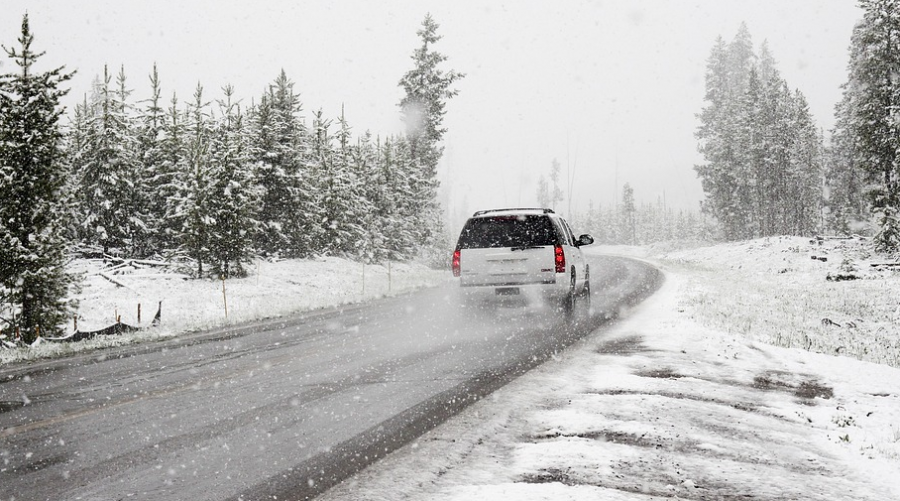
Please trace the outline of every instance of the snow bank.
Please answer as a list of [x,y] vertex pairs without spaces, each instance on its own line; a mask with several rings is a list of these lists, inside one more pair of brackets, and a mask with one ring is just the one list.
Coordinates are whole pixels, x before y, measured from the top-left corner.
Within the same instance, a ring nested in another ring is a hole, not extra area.
[[[41,342],[30,348],[0,349],[0,363],[57,356],[75,352],[175,336],[182,333],[219,327],[404,293],[419,288],[433,286],[449,279],[449,273],[416,264],[365,265],[343,259],[332,257],[308,260],[258,261],[251,267],[249,276],[243,279],[215,280],[187,280],[184,275],[134,263],[109,268],[102,260],[80,260],[73,263],[73,271],[84,275],[79,300],[77,326],[80,331],[93,331],[113,324],[119,319],[125,324],[148,327],[157,310],[161,308],[161,326],[135,333],[113,336],[99,336],[90,340],[74,343]],[[138,321],[138,304],[142,312]],[[69,331],[74,331],[74,320]]]
[[691,309],[703,324],[781,347],[795,347],[819,353],[846,355],[900,368],[900,267],[883,266],[897,260],[873,253],[868,240],[809,239],[798,237],[779,237],[672,252],[659,256],[658,261],[663,267],[690,275],[693,286],[683,299],[683,307]]
[[[898,333],[890,315],[897,302],[897,275],[865,266],[881,258],[867,254],[865,243],[784,238],[657,253],[647,249],[603,248],[592,251],[634,256],[656,262],[666,273],[665,286],[621,321],[601,329],[571,349],[516,380],[404,448],[323,495],[322,500],[551,500],[742,499],[867,500],[900,499],[900,370],[887,364],[896,362],[897,350],[876,347],[866,336],[878,331],[888,338]],[[833,354],[833,343],[858,344],[859,358],[881,360],[882,365]],[[840,271],[847,260],[858,267],[859,280],[828,282],[827,275]],[[795,333],[794,348],[786,346],[789,332]],[[825,316],[841,326],[821,323]]]

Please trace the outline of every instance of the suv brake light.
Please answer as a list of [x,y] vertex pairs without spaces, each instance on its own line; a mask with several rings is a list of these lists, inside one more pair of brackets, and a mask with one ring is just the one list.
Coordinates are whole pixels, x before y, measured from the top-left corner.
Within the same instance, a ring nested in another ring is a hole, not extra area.
[[459,277],[461,273],[460,266],[460,261],[461,251],[460,249],[456,249],[453,254],[452,261],[452,271],[454,277]]
[[557,245],[554,247],[555,265],[555,273],[566,273],[566,268],[565,256],[562,245]]

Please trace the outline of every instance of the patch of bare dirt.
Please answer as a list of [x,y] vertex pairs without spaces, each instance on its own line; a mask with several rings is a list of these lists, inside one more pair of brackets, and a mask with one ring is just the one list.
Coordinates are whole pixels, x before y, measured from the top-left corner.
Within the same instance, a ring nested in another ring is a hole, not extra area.
[[665,367],[657,369],[650,369],[636,372],[635,374],[642,377],[656,378],[667,379],[676,379],[684,377],[683,375],[678,373],[674,369]]
[[768,371],[755,377],[751,386],[756,389],[766,391],[779,391],[791,393],[795,396],[804,400],[812,400],[816,398],[830,399],[834,397],[833,389],[821,383],[818,379],[808,375],[798,374],[794,374],[782,371]]
[[596,348],[596,352],[602,354],[627,356],[651,351],[643,342],[643,337],[635,335],[626,337],[619,338],[603,342]]

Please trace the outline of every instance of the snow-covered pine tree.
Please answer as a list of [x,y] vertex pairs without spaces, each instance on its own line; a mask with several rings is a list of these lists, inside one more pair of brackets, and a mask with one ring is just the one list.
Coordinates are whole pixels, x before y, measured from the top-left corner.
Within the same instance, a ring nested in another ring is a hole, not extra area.
[[154,173],[145,171],[140,144],[139,131],[139,123],[136,119],[134,105],[128,101],[133,90],[127,88],[124,67],[122,65],[116,79],[117,87],[115,92],[119,108],[119,112],[123,118],[124,124],[123,137],[125,141],[124,149],[128,158],[127,165],[132,166],[127,172],[129,177],[124,186],[127,191],[123,194],[125,199],[124,205],[127,218],[123,223],[126,236],[126,254],[135,257],[146,257],[151,251],[153,228],[149,222],[152,217],[150,205],[151,200],[146,185],[149,178]]
[[323,185],[325,200],[326,215],[330,220],[328,227],[332,248],[335,252],[347,257],[355,257],[361,254],[365,231],[362,223],[364,216],[371,210],[360,180],[360,168],[355,164],[357,156],[351,143],[351,129],[343,113],[338,120],[340,128],[336,137],[337,143],[332,151],[331,174]]
[[900,249],[900,77],[900,12],[900,0],[860,0],[859,5],[864,12],[863,19],[854,30],[851,42],[851,57],[849,65],[849,81],[845,88],[845,99],[849,100],[848,110],[853,114],[848,126],[851,132],[857,163],[864,171],[872,209],[877,218],[878,230],[875,238],[878,250],[895,251]]
[[69,223],[66,233],[66,239],[72,242],[81,242],[85,240],[81,222],[85,217],[84,208],[79,199],[76,195],[80,186],[81,180],[77,173],[81,172],[80,166],[84,166],[84,155],[87,149],[87,141],[90,134],[90,117],[91,113],[86,94],[82,103],[76,104],[67,130],[64,135],[64,158],[66,162],[66,169],[71,175],[67,176],[66,183],[66,191],[72,196],[67,213]]
[[214,222],[211,212],[210,199],[213,195],[209,153],[211,130],[210,118],[208,109],[209,103],[203,101],[203,87],[198,83],[194,95],[194,100],[189,106],[188,117],[185,127],[185,156],[179,171],[179,193],[175,201],[174,219],[179,223],[178,237],[180,250],[196,262],[196,277],[205,277],[204,264],[210,261],[210,227]]
[[333,244],[333,240],[330,230],[333,214],[329,213],[330,195],[330,181],[332,177],[333,163],[333,137],[329,131],[332,122],[324,117],[324,112],[320,109],[314,115],[312,126],[310,158],[310,164],[306,174],[307,188],[314,194],[316,201],[315,207],[311,207],[310,214],[312,223],[307,245],[314,254],[329,254]]
[[754,56],[747,27],[743,24],[734,41],[726,47],[719,37],[708,62],[706,105],[699,116],[701,123],[696,134],[706,163],[696,167],[708,198],[702,207],[720,222],[726,239],[737,239],[784,234],[807,235],[817,230],[822,186],[820,177],[821,165],[821,138],[817,135],[801,92],[791,93],[785,81],[780,77],[773,57],[764,42],[759,59]]
[[384,183],[379,166],[378,156],[380,147],[380,141],[373,142],[371,133],[367,132],[359,140],[353,152],[353,158],[351,164],[360,185],[360,194],[366,206],[359,218],[359,224],[363,233],[356,254],[359,259],[366,263],[383,263],[387,258],[384,248],[384,236],[382,216],[383,200],[387,196],[388,186]]
[[257,165],[257,182],[263,190],[259,217],[260,229],[256,236],[256,248],[265,255],[282,255],[292,257],[310,256],[315,241],[316,209],[314,188],[309,178],[310,148],[309,134],[301,116],[302,107],[299,97],[294,91],[294,84],[282,70],[250,114],[250,128],[252,132],[252,156]]
[[536,197],[540,208],[547,208],[551,207],[551,197],[550,186],[548,181],[544,174],[540,174],[538,180],[538,184],[536,192]]
[[158,176],[153,183],[153,189],[161,204],[164,215],[157,228],[157,234],[161,247],[160,251],[167,254],[171,252],[176,253],[181,250],[182,234],[184,219],[181,211],[184,206],[182,197],[188,192],[189,168],[186,124],[188,115],[180,110],[177,97],[174,92],[165,115],[161,130],[159,167]]
[[65,269],[66,242],[63,237],[65,229],[64,188],[68,173],[64,170],[62,140],[59,120],[63,110],[58,101],[68,92],[59,87],[73,76],[62,67],[41,73],[35,71],[34,64],[43,54],[32,50],[33,36],[26,13],[21,23],[20,49],[2,47],[18,68],[18,72],[0,75],[0,310],[5,333],[18,329],[24,342],[32,342],[38,335],[59,333],[73,306],[68,295],[75,278]]
[[444,71],[438,66],[447,60],[446,56],[433,50],[433,45],[441,39],[437,34],[438,25],[429,14],[425,17],[421,29],[416,32],[423,44],[413,52],[414,67],[403,76],[399,83],[405,94],[400,103],[401,115],[406,126],[410,160],[415,169],[414,175],[409,184],[414,209],[413,214],[419,223],[418,244],[440,246],[438,240],[445,240],[440,208],[436,200],[438,185],[437,168],[444,149],[440,144],[446,129],[442,127],[447,100],[457,95],[458,91],[451,86],[465,75],[454,70]]
[[602,207],[599,205],[595,207],[593,200],[589,200],[587,212],[583,224],[583,231],[593,236],[596,242],[601,242],[605,237],[605,232],[602,225],[601,212]]
[[729,47],[720,36],[716,41],[707,63],[705,99],[707,103],[698,116],[701,122],[695,135],[700,142],[699,149],[706,162],[695,166],[707,199],[704,208],[721,223],[726,238],[731,240],[745,237],[748,224],[745,208],[739,205],[740,175],[737,171],[737,123],[739,102],[734,96],[742,94],[742,89],[734,89],[735,73],[740,73],[741,64],[736,70],[730,65]]
[[208,200],[210,220],[208,228],[208,238],[210,273],[225,278],[246,276],[245,265],[251,262],[254,253],[252,239],[257,230],[258,223],[256,219],[259,203],[258,189],[254,181],[252,163],[246,143],[248,139],[239,107],[233,100],[233,87],[229,85],[223,89],[224,99],[218,101],[220,116],[211,133],[209,148],[210,195]]
[[798,90],[792,95],[790,113],[788,117],[787,129],[792,130],[792,141],[787,152],[789,177],[791,184],[785,196],[788,215],[783,233],[795,235],[810,236],[818,232],[822,228],[821,221],[823,194],[823,140],[814,122],[804,95]]
[[636,211],[634,195],[634,191],[631,187],[629,183],[625,183],[623,187],[622,208],[620,214],[619,231],[619,235],[624,237],[620,243],[626,243],[633,245],[637,245]]
[[550,179],[550,193],[549,208],[558,209],[558,204],[561,203],[564,198],[564,194],[560,187],[560,183],[561,165],[555,157],[551,163],[551,167],[549,179]]
[[411,160],[410,145],[405,136],[387,139],[383,147],[381,172],[389,190],[388,195],[383,202],[384,206],[377,210],[384,210],[384,229],[385,249],[388,259],[402,261],[415,257],[418,246],[421,215],[417,213],[418,207],[412,194],[411,181],[417,171],[416,164]]
[[105,253],[135,255],[135,243],[140,239],[143,223],[140,219],[141,212],[135,199],[136,181],[139,169],[134,128],[128,113],[127,92],[124,86],[124,73],[120,73],[119,90],[113,88],[108,68],[104,67],[103,79],[99,81],[89,106],[89,119],[88,134],[79,169],[80,182],[77,195],[85,217],[82,223],[82,232],[86,239],[86,243],[99,246]]
[[161,101],[161,86],[157,67],[154,63],[149,79],[151,87],[150,98],[146,100],[138,118],[137,131],[137,155],[140,165],[140,183],[136,190],[141,198],[145,214],[146,238],[140,254],[147,255],[161,252],[172,244],[171,240],[167,239],[164,231],[167,201],[173,194],[175,171],[172,163],[166,161],[165,136],[166,112]]
[[842,101],[835,106],[835,124],[830,136],[831,140],[825,156],[826,160],[825,187],[827,216],[826,223],[829,230],[841,235],[849,235],[861,229],[869,217],[869,206],[865,190],[864,171],[858,164],[858,157],[853,136],[852,121],[855,113],[852,108],[855,104],[852,98],[857,92],[848,90],[853,83],[852,79],[843,86],[844,91]]

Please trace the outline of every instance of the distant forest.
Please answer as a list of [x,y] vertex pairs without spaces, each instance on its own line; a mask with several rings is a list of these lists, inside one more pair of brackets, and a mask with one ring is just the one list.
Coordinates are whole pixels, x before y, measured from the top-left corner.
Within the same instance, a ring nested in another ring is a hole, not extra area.
[[[827,144],[811,115],[804,93],[790,86],[777,70],[777,62],[765,41],[756,52],[747,25],[742,25],[730,43],[719,37],[714,44],[707,62],[705,104],[698,114],[699,125],[696,134],[704,161],[695,168],[706,196],[699,210],[671,210],[664,202],[636,205],[634,190],[626,183],[620,200],[609,206],[590,206],[586,213],[570,215],[577,227],[592,233],[599,242],[639,245],[672,240],[711,241],[749,239],[776,235],[855,234],[873,237],[878,251],[900,252],[900,78],[900,49],[900,2],[893,0],[864,0],[859,3],[865,14],[855,27],[850,44],[850,60],[842,101],[835,106],[836,122]],[[537,197],[551,207],[563,200],[559,177],[559,165],[554,161],[549,176],[540,178]]]

